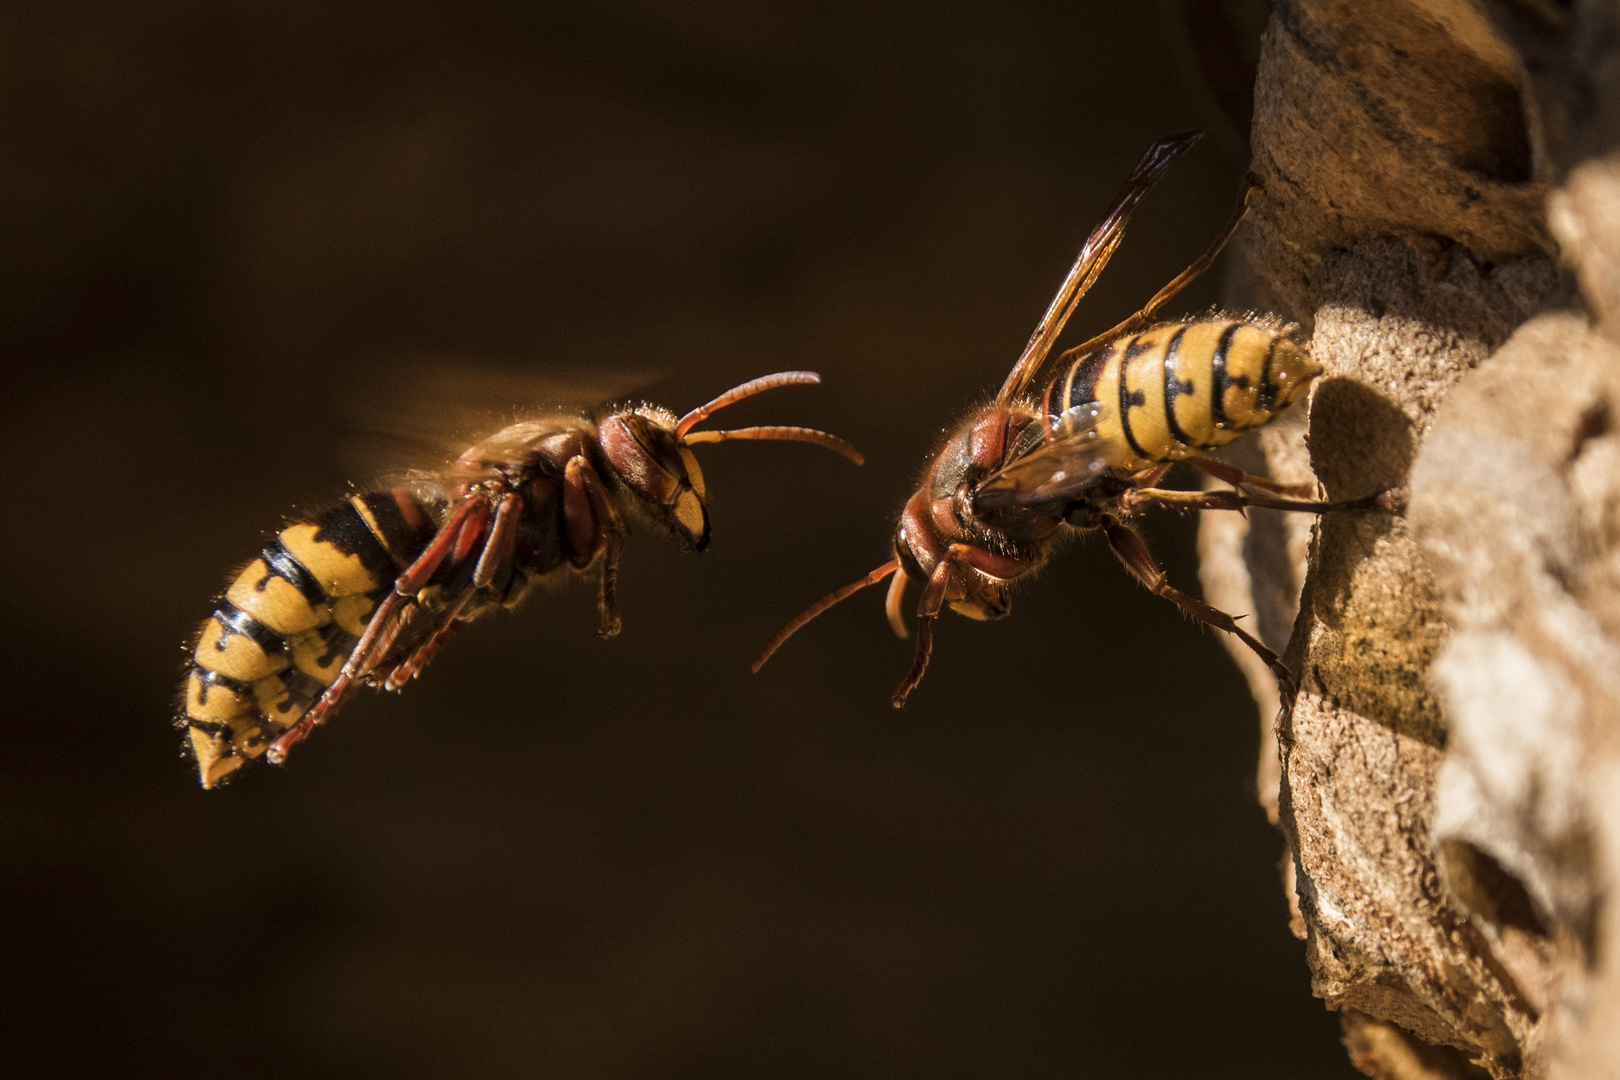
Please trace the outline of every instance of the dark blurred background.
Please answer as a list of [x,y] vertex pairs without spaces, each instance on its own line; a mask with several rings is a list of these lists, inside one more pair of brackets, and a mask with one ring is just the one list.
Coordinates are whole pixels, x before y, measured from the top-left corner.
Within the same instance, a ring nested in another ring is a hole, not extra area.
[[[8,1075],[739,1077],[1349,1076],[1333,1018],[1313,999],[1277,881],[1281,842],[1252,800],[1255,710],[1219,643],[1128,582],[1100,544],[1077,545],[995,626],[945,619],[932,672],[904,713],[887,704],[911,653],[887,633],[878,589],[823,617],[754,678],[746,662],[789,614],[885,560],[893,519],[942,428],[997,386],[1108,198],[1149,140],[1195,126],[1212,132],[1155,191],[1079,320],[1089,333],[1126,314],[1200,250],[1225,216],[1246,162],[1243,90],[1265,10],[1256,4],[832,4],[13,2],[0,17],[0,351],[7,368],[0,432],[17,499],[4,527],[5,750],[0,755],[5,1070]],[[367,479],[341,463],[357,419],[425,362],[499,368],[566,380],[656,372],[638,391],[681,412],[755,374],[812,367],[827,381],[738,406],[727,421],[823,425],[868,451],[863,471],[811,447],[766,444],[702,448],[716,536],[708,554],[686,557],[646,529],[631,539],[622,572],[623,637],[596,639],[593,588],[578,583],[471,628],[401,697],[365,694],[279,771],[259,765],[221,792],[201,792],[170,725],[183,645],[230,572],[289,514]],[[1156,521],[1151,539],[1176,581],[1195,583],[1191,521]],[[1213,280],[1188,291],[1187,309],[1216,300]]]

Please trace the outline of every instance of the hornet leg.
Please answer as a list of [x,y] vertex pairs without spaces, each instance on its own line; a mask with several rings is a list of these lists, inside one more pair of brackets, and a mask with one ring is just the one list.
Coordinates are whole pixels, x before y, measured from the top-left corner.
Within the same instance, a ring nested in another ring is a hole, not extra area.
[[453,632],[465,621],[460,615],[481,589],[488,588],[498,575],[509,566],[515,549],[517,524],[523,512],[523,501],[516,494],[508,494],[502,498],[475,568],[471,583],[447,610],[434,616],[439,624],[430,637],[390,673],[383,685],[386,690],[397,691],[420,673],[437,654]]
[[1219,460],[1202,456],[1196,456],[1188,459],[1188,463],[1208,474],[1236,487],[1248,487],[1291,498],[1310,499],[1315,495],[1315,483],[1283,484],[1250,474]]
[[463,622],[460,615],[474,595],[473,589],[463,593],[440,618],[440,623],[426,642],[418,647],[388,675],[382,686],[388,691],[398,691],[419,674],[438,652],[454,630]]
[[924,677],[931,656],[933,624],[947,600],[952,599],[951,587],[959,583],[956,577],[959,566],[1004,579],[1013,577],[1027,568],[1014,559],[965,544],[956,543],[949,546],[945,556],[935,567],[919,600],[918,609],[917,641],[912,668],[896,689],[890,701],[895,708],[903,707],[907,698]]
[[1172,463],[1165,463],[1137,472],[1129,477],[1130,482],[1137,487],[1154,487],[1172,467]]
[[599,476],[583,456],[575,456],[565,467],[564,488],[565,526],[570,548],[585,561],[575,561],[576,566],[587,565],[598,549],[603,552],[598,608],[600,619],[599,634],[605,638],[618,635],[622,625],[616,602],[616,576],[624,538],[628,530],[622,517],[610,499]]
[[1220,510],[1240,510],[1250,506],[1289,511],[1323,513],[1365,509],[1394,509],[1389,491],[1357,499],[1332,502],[1283,498],[1270,495],[1250,495],[1234,490],[1186,491],[1152,488],[1138,488],[1126,491],[1119,498],[1120,505],[1129,512],[1151,506],[1162,506],[1181,509]]
[[267,760],[275,764],[283,763],[291,747],[304,739],[332,713],[345,697],[354,680],[378,660],[397,631],[399,610],[419,592],[454,549],[461,558],[467,557],[459,550],[465,546],[469,555],[475,540],[488,522],[489,506],[485,498],[479,496],[464,500],[451,514],[427,548],[397,578],[393,589],[378,607],[338,676],[300,720],[280,736],[267,751]]
[[1285,712],[1289,709],[1296,690],[1294,677],[1278,655],[1263,643],[1239,627],[1232,616],[1204,603],[1169,585],[1163,572],[1157,565],[1140,537],[1131,529],[1113,518],[1104,517],[1103,526],[1111,547],[1129,572],[1154,594],[1170,601],[1192,617],[1206,624],[1234,635],[1266,663],[1279,680]]
[[952,544],[944,558],[937,563],[920,598],[917,611],[916,643],[912,667],[893,693],[891,703],[896,708],[903,707],[907,698],[924,677],[931,657],[933,624],[943,607],[949,587],[952,581],[960,545]]

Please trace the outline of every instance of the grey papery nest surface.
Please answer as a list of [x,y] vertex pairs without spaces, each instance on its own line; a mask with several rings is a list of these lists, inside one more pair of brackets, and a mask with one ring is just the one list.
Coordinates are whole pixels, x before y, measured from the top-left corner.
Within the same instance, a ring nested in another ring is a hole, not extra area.
[[1274,7],[1256,88],[1253,171],[1262,188],[1242,238],[1247,259],[1232,276],[1232,302],[1273,309],[1309,328],[1313,357],[1326,368],[1309,403],[1245,450],[1279,480],[1318,478],[1334,500],[1393,486],[1406,490],[1404,513],[1332,516],[1316,522],[1205,513],[1200,544],[1207,598],[1227,610],[1252,612],[1251,628],[1286,656],[1303,686],[1288,724],[1273,736],[1278,690],[1268,671],[1237,650],[1263,717],[1258,796],[1288,841],[1285,885],[1319,996],[1343,1014],[1352,1060],[1373,1077],[1620,1077],[1620,456],[1620,64],[1614,56],[1617,7],[1381,1],[1353,6],[1284,0]]

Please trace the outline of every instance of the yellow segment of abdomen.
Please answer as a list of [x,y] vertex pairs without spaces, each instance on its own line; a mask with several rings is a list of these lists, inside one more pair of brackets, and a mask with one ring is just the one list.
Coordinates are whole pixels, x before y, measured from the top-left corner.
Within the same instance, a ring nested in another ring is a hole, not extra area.
[[228,630],[216,615],[205,622],[194,655],[197,666],[212,671],[243,683],[250,683],[285,669],[290,661],[283,655],[267,653],[263,647],[247,635]]
[[248,712],[255,706],[252,697],[222,683],[207,681],[195,667],[188,676],[184,700],[185,714],[188,719],[215,725],[223,725],[233,718]]
[[347,554],[334,544],[314,539],[321,528],[320,523],[306,522],[287,527],[278,535],[283,547],[295,557],[316,581],[329,598],[337,598],[371,591],[386,583],[376,580],[363,564],[358,555]]
[[329,622],[330,612],[326,605],[315,606],[289,581],[274,574],[262,557],[248,565],[227,590],[226,599],[236,607],[252,616],[275,633],[286,636]]
[[1227,443],[1266,423],[1301,396],[1321,370],[1299,346],[1269,324],[1214,319],[1159,325],[1108,345],[1104,355],[1078,359],[1068,375],[1060,407],[1067,408],[1089,401],[1101,402],[1110,411],[1097,430],[1119,446],[1118,460],[1109,460],[1112,467],[1131,471],[1182,459]]

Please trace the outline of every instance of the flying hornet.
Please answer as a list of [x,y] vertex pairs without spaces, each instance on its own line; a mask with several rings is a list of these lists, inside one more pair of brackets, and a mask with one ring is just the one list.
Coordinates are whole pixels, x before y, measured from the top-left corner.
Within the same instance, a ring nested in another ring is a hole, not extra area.
[[[1277,655],[1227,614],[1171,586],[1129,520],[1134,513],[1153,507],[1239,511],[1250,506],[1319,513],[1392,506],[1390,492],[1342,502],[1316,501],[1313,486],[1276,484],[1204,455],[1267,423],[1303,396],[1321,369],[1308,355],[1294,328],[1268,316],[1214,314],[1171,322],[1154,322],[1160,308],[1210,266],[1242,220],[1253,187],[1246,184],[1233,217],[1205,253],[1122,323],[1060,355],[1061,371],[1036,393],[1028,392],[1064,326],[1118,247],[1132,212],[1174,160],[1202,135],[1195,131],[1159,140],[1149,147],[1080,254],[995,398],[950,433],[900,514],[891,561],[821,599],[787,623],[752,665],[756,672],[796,630],[854,593],[891,578],[885,609],[896,636],[909,637],[902,606],[908,584],[920,587],[912,667],[891,696],[898,709],[923,679],[931,656],[934,622],[946,606],[974,620],[1001,619],[1010,613],[1010,584],[1042,567],[1067,533],[1100,530],[1127,571],[1151,591],[1195,619],[1235,636],[1267,663],[1291,700],[1293,677]],[[1202,492],[1157,487],[1173,463],[1184,461],[1231,486]]]
[[621,629],[614,585],[629,519],[641,518],[662,527],[680,550],[703,551],[711,536],[705,484],[691,446],[733,440],[781,440],[819,444],[861,465],[863,456],[847,442],[817,429],[783,426],[696,431],[714,412],[766,390],[821,381],[813,372],[789,371],[749,381],[681,417],[652,405],[620,409],[603,416],[557,415],[511,424],[466,450],[445,471],[417,474],[397,487],[355,493],[325,512],[293,522],[238,574],[198,633],[191,655],[178,719],[204,788],[212,788],[260,755],[278,764],[362,684],[396,691],[421,672],[458,627],[496,608],[514,609],[540,580],[571,572],[598,575],[600,634],[610,638]]

